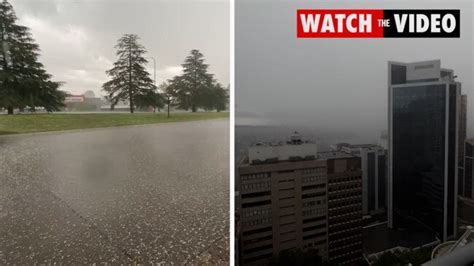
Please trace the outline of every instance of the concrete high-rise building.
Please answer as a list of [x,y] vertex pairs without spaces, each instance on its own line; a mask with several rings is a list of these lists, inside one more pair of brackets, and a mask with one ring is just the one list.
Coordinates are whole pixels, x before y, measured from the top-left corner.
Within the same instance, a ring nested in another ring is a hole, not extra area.
[[322,258],[341,263],[362,260],[362,229],[361,180],[360,159],[343,152],[318,152],[315,144],[301,140],[301,136],[294,134],[289,142],[269,143],[260,143],[249,148],[248,156],[242,160],[238,167],[238,189],[240,197],[238,209],[240,220],[240,261],[242,265],[252,265],[265,263],[285,250],[297,249],[317,252]]
[[360,158],[348,154],[328,152],[319,154],[319,160],[326,160],[327,168],[328,192],[328,259],[332,264],[341,265],[349,263],[355,264],[362,259],[363,247],[362,216],[362,194],[361,165]]
[[464,166],[465,146],[466,140],[467,118],[467,95],[461,95],[460,117],[459,120],[459,139],[458,156],[459,160],[458,165],[458,194],[465,197],[465,189],[464,170]]
[[346,152],[355,156],[361,158],[362,180],[363,187],[362,191],[363,199],[362,201],[363,205],[363,214],[366,215],[384,212],[386,205],[386,151],[382,146],[371,144],[363,144],[353,145],[345,143],[340,143],[333,146],[333,149]]
[[440,59],[426,62],[406,63],[388,62],[388,110],[389,147],[388,154],[388,221],[390,227],[400,227],[405,217],[418,221],[435,232],[438,237],[444,241],[456,236],[457,226],[457,196],[459,132],[459,123],[461,104],[461,84],[455,81],[453,70],[441,68]]

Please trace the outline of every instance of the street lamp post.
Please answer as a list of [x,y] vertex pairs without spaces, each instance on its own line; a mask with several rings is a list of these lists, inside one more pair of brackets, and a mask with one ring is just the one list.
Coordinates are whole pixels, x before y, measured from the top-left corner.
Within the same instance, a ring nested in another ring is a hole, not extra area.
[[[154,72],[154,77],[153,82],[154,80],[154,85],[156,88],[156,61],[154,57],[145,57],[153,60]],[[156,112],[156,106],[154,109],[154,112]]]
[[[154,70],[154,84],[156,88],[156,61],[154,57],[145,57],[153,60]],[[170,118],[170,97],[171,96],[167,95],[167,105],[168,103],[167,110],[167,118]]]

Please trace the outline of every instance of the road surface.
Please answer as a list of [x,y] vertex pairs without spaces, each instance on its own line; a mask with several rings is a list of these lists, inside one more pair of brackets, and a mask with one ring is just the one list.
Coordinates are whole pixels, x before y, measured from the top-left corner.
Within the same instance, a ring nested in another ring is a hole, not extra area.
[[86,264],[107,262],[113,264],[135,262],[173,264],[228,264],[229,236],[229,120],[209,120],[200,121],[140,126],[0,137],[0,265],[15,263],[19,265],[38,263]]

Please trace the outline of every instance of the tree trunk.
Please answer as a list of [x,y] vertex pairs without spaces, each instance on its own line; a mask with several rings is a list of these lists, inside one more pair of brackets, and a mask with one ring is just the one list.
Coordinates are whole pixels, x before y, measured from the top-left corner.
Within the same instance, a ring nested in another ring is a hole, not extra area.
[[129,44],[129,80],[129,95],[130,109],[130,113],[134,113],[133,99],[132,86],[132,59],[131,55],[132,55],[130,43]]
[[167,109],[167,118],[170,118],[170,98],[168,95],[167,104],[168,104]]
[[15,112],[12,111],[14,111],[13,107],[9,106],[8,108],[7,106],[7,111],[9,115],[11,115]]
[[130,92],[130,113],[132,113],[133,115],[134,111],[134,106],[133,97]]
[[197,111],[197,109],[195,105],[192,105],[192,111],[193,113]]

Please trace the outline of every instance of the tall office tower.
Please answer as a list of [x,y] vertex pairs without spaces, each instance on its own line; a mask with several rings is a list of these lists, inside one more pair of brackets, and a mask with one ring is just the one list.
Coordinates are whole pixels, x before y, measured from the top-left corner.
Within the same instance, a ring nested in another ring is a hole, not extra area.
[[458,159],[459,157],[458,166],[458,195],[465,196],[465,192],[464,171],[464,159],[466,138],[467,116],[467,95],[461,95],[460,115],[459,122],[459,137],[458,144],[459,142],[458,153]]
[[474,199],[473,186],[474,188],[474,139],[471,139],[466,141],[465,146],[465,153],[464,166],[465,164],[464,173],[464,197],[471,199]]
[[388,218],[390,227],[396,227],[403,226],[404,221],[418,221],[435,232],[438,237],[444,241],[456,236],[457,226],[457,194],[459,119],[461,92],[461,83],[454,81],[455,77],[452,70],[441,68],[440,60],[412,63],[388,62],[389,145],[388,160],[389,169],[388,174]]
[[[297,249],[317,252],[324,259],[331,259],[331,254],[339,261],[361,259],[362,251],[353,248],[362,238],[358,230],[348,230],[346,223],[352,226],[362,218],[361,207],[361,183],[360,160],[359,164],[352,162],[353,156],[343,152],[319,153],[315,144],[303,141],[298,134],[294,134],[289,142],[269,143],[260,143],[249,148],[248,156],[240,162],[237,175],[240,195],[238,210],[240,219],[240,260],[242,265],[265,264],[285,250]],[[340,249],[335,246],[332,241],[338,241]],[[330,203],[328,203],[328,195],[330,195]],[[328,177],[332,180],[328,184]]]
[[463,186],[464,190],[462,195],[459,198],[458,205],[459,203],[459,219],[464,223],[474,223],[474,193],[473,189],[474,185],[474,139],[470,139],[465,142],[465,147],[464,168],[464,182]]
[[333,149],[338,149],[340,150],[361,158],[362,180],[363,185],[362,189],[363,201],[362,199],[363,213],[365,215],[380,213],[384,211],[386,206],[386,151],[382,146],[371,144],[363,144],[353,145],[345,143],[340,143],[333,146]]
[[319,159],[326,159],[327,165],[328,193],[328,258],[331,263],[335,265],[341,265],[349,263],[356,263],[361,261],[363,251],[362,238],[362,199],[361,160],[357,157],[342,153],[330,153],[320,153]]

